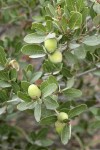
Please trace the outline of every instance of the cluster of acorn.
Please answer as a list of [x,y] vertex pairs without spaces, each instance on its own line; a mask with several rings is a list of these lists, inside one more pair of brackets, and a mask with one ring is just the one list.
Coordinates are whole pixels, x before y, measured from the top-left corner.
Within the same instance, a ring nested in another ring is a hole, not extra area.
[[[61,133],[63,129],[66,124],[66,123],[63,121],[68,120],[68,116],[67,113],[63,112],[59,112],[61,113],[57,113],[57,121],[55,123],[55,128],[58,134],[62,134]],[[30,97],[34,100],[36,100],[40,98],[41,96],[41,90],[36,86],[38,85],[32,84],[28,87],[28,93]]]
[[55,123],[55,127],[58,134],[62,134],[61,133],[63,129],[66,124],[66,123],[63,121],[68,120],[68,114],[64,112],[61,112],[57,114],[57,119],[58,119]]
[[[57,50],[57,39],[55,38],[50,38],[46,40],[45,39],[44,45],[48,53],[48,59],[53,63],[58,63],[62,62],[62,54],[61,52]],[[67,120],[68,119],[68,115],[64,112],[61,112],[57,114],[57,121],[55,123],[55,127],[57,132],[60,134],[63,129],[65,125],[64,120]],[[28,93],[30,97],[34,100],[36,100],[40,98],[42,93],[41,92],[41,91],[38,87],[37,85],[33,84],[31,84],[28,88]]]
[[[50,39],[46,39],[44,42],[44,45],[48,53],[48,59],[53,63],[58,63],[62,62],[62,53],[61,52],[57,50],[57,39],[55,38],[48,38]],[[38,85],[33,84],[29,86],[28,91],[29,96],[33,99],[37,99],[41,97],[41,90],[36,86]]]
[[53,63],[61,63],[62,61],[62,53],[61,52],[57,50],[57,39],[55,38],[48,38],[50,39],[46,39],[44,43],[44,45],[48,53],[48,59]]
[[[57,121],[55,123],[55,127],[58,134],[62,134],[61,133],[63,129],[66,124],[66,123],[63,121],[68,120],[68,116],[67,113],[63,112],[59,112],[61,113],[57,113]],[[35,100],[36,100],[41,97],[41,90],[36,86],[38,85],[32,84],[28,87],[28,93],[31,98]]]

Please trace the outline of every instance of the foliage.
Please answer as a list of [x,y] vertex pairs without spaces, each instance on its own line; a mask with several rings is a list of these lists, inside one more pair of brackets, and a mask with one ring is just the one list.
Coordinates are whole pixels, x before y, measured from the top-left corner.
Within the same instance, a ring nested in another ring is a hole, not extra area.
[[[0,134],[2,149],[4,145],[2,134],[8,138],[7,144],[11,142],[12,147],[20,150],[24,143],[24,149],[34,149],[38,150],[47,149],[54,144],[56,140],[47,138],[48,131],[47,126],[51,127],[55,134],[55,124],[58,120],[59,113],[63,112],[69,117],[66,119],[61,119],[64,124],[61,133],[57,136],[60,136],[62,144],[66,145],[71,138],[71,129],[72,131],[72,136],[78,137],[80,142],[82,131],[84,133],[86,129],[88,134],[91,134],[91,131],[100,128],[100,112],[98,106],[98,100],[96,97],[95,91],[91,92],[91,87],[87,86],[89,95],[85,95],[84,85],[85,87],[84,79],[84,75],[90,73],[99,78],[100,76],[100,8],[100,4],[96,1],[70,0],[56,0],[52,1],[42,0],[38,1],[30,0],[31,1],[26,0],[18,1],[7,0],[6,2],[2,1],[0,2],[1,6],[1,16],[2,20],[1,23],[5,32],[6,26],[13,25],[16,31],[17,24],[21,33],[13,37],[3,37],[0,43],[0,110],[1,120],[5,122],[4,125],[9,128],[6,132],[6,128],[1,125],[0,130]],[[24,130],[16,126],[12,127],[6,123],[9,119],[22,113],[22,111],[25,113],[33,114],[38,126],[41,126],[41,130],[37,132],[31,132],[28,136]],[[34,98],[29,96],[29,86],[34,83],[41,93],[40,95]],[[56,39],[58,45],[54,46],[54,50],[50,52],[45,48],[45,40]],[[26,143],[22,142],[18,147],[18,138],[25,137]],[[61,52],[62,60],[58,55],[54,56],[55,52]],[[72,122],[78,119],[77,127],[73,126]],[[34,66],[33,60],[37,62],[37,66]],[[89,117],[90,117],[91,123],[87,123]],[[24,42],[21,40],[25,34]],[[54,54],[53,60],[49,59]],[[12,141],[13,138],[15,142],[13,146]],[[79,145],[84,149],[85,145]],[[81,125],[81,120],[83,121],[83,125]],[[22,33],[24,29],[26,33]],[[21,24],[23,28],[20,28]]]

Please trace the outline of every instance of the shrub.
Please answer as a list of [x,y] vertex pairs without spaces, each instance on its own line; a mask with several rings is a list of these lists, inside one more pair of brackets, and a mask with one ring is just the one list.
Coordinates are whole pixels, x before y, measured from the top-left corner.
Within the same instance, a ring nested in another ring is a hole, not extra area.
[[[95,105],[99,102],[96,100],[89,102],[85,97],[83,76],[90,73],[94,75],[100,76],[100,36],[99,32],[100,22],[98,21],[100,12],[99,8],[100,4],[97,2],[90,2],[79,0],[68,0],[46,1],[42,0],[44,1],[40,1],[41,8],[41,18],[36,17],[38,21],[32,22],[31,32],[29,29],[29,34],[24,37],[24,44],[20,41],[17,46],[17,48],[15,44],[15,53],[13,54],[14,58],[7,54],[3,47],[5,45],[1,44],[0,49],[0,104],[1,105],[0,112],[2,115],[6,112],[8,112],[10,106],[14,109],[17,105],[17,110],[22,111],[28,111],[33,113],[34,109],[34,115],[35,119],[42,127],[49,125],[55,126],[56,131],[58,132],[61,139],[61,141],[64,145],[68,143],[71,138],[71,127],[73,127],[71,121],[79,117],[80,114],[89,114],[91,111],[95,116],[91,124],[86,125],[87,128],[98,129],[100,126],[100,121],[98,115],[98,109]],[[39,68],[36,70],[32,63],[26,64],[24,68],[19,61],[20,55],[24,55],[29,61],[33,59],[35,60],[38,59],[39,63]],[[94,91],[90,95],[96,99]],[[46,141],[48,146],[53,141]],[[89,90],[87,94],[92,90],[87,86],[88,90]],[[34,145],[30,139],[31,146]],[[21,79],[18,77],[21,72]],[[41,143],[40,146],[45,146]],[[15,60],[16,56],[19,56]],[[43,140],[46,140],[45,136]],[[18,50],[21,48],[21,51]]]

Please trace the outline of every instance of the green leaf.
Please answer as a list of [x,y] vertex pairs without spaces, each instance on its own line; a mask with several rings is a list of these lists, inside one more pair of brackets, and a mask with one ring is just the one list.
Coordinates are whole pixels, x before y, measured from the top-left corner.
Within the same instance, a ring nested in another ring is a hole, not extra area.
[[33,83],[39,79],[42,75],[42,72],[41,71],[33,73],[32,77],[30,82]]
[[8,71],[3,70],[1,71],[0,72],[0,80],[10,81],[8,80],[10,80]]
[[15,44],[15,48],[14,53],[16,56],[20,54],[20,50],[22,46],[22,41],[21,40],[17,41],[17,43]]
[[36,106],[37,102],[21,102],[21,103],[17,105],[17,109],[21,111],[27,110],[28,109],[32,109]]
[[81,12],[83,9],[85,5],[84,6],[84,1],[82,0],[78,0],[76,1],[77,11]]
[[11,87],[11,84],[7,82],[3,81],[0,80],[0,88],[6,88]]
[[63,93],[67,96],[67,98],[73,99],[74,98],[80,97],[82,94],[82,92],[81,91],[77,89],[72,88],[70,89],[63,89]]
[[75,57],[76,55],[78,59],[84,59],[86,57],[86,53],[85,49],[81,44],[81,46],[75,49],[74,50]]
[[0,63],[3,65],[5,65],[6,61],[6,55],[4,50],[3,47],[0,46]]
[[28,90],[29,85],[30,87],[30,83],[26,81],[22,81],[21,83],[21,87],[26,93]]
[[36,139],[39,139],[46,138],[46,137],[48,133],[48,128],[46,127],[47,128],[43,128],[40,130],[39,131],[36,137]]
[[36,31],[40,33],[44,33],[45,35],[46,31],[46,30],[45,26],[40,23],[34,22],[33,21],[31,29],[36,29]]
[[13,91],[17,94],[18,91],[20,91],[20,87],[19,87],[18,83],[14,82],[11,83]]
[[54,83],[55,84],[58,86],[58,83],[55,77],[51,75],[50,77],[49,75],[49,77],[46,81],[42,82],[41,87],[41,91],[43,89],[50,84]]
[[54,110],[58,107],[59,107],[59,105],[55,99],[53,98],[55,97],[49,96],[47,97],[43,100],[43,101],[47,109]]
[[37,104],[37,101],[34,102],[33,100],[31,103],[30,101],[27,105],[28,109],[34,109]]
[[29,81],[31,80],[32,76],[32,72],[28,70],[29,71],[25,71],[23,70],[25,76],[24,80],[25,79]]
[[35,107],[34,112],[34,116],[37,122],[39,122],[41,117],[41,104],[37,104]]
[[65,33],[67,29],[68,24],[67,21],[67,20],[65,16],[62,16],[61,23],[62,28]]
[[34,69],[32,64],[28,64],[28,65],[25,70],[28,72],[28,71],[33,72],[34,70]]
[[80,28],[80,27],[82,23],[82,14],[78,12],[75,12],[73,11],[71,16],[69,20],[69,25],[70,29],[74,29],[73,30]]
[[67,7],[69,11],[74,11],[75,9],[75,0],[66,0]]
[[89,16],[89,8],[88,7],[84,7],[83,11],[82,12],[82,20],[84,24],[84,20],[85,21],[87,16]]
[[18,110],[23,111],[28,109],[27,106],[27,102],[23,102],[19,104],[18,103],[17,108]]
[[64,145],[67,144],[71,136],[71,125],[65,125],[65,126],[62,131],[61,134],[61,141]]
[[55,16],[53,15],[48,7],[45,7],[46,14],[51,17]]
[[72,42],[70,44],[69,42],[69,47],[72,51],[73,50],[79,47],[81,45],[79,44],[75,42],[76,43]]
[[88,51],[86,56],[86,60],[87,60],[91,62],[95,61],[95,57],[94,54]]
[[62,108],[58,110],[60,110],[60,112],[64,112],[68,114],[68,112],[71,110],[66,108]]
[[49,85],[50,82],[51,83],[55,83],[58,87],[58,83],[55,77],[51,75],[51,77],[50,75],[47,81]]
[[9,96],[8,98],[8,94],[7,91],[3,89],[4,90],[0,90],[0,103],[2,103],[8,100]]
[[60,105],[58,109],[59,110],[60,110],[64,108],[70,109],[71,101],[66,101],[68,102],[65,102],[61,104]]
[[100,22],[100,14],[98,15],[93,18],[93,22],[95,26],[99,26]]
[[45,55],[45,53],[43,47],[38,45],[30,44],[26,44],[28,45],[24,45],[21,50],[23,54],[28,55],[29,55],[30,58],[35,58],[44,57]]
[[44,125],[48,125],[52,124],[57,120],[57,116],[53,115],[54,116],[49,116],[41,119],[40,124]]
[[57,4],[61,4],[62,3],[66,1],[64,0],[57,0]]
[[69,118],[72,118],[76,116],[81,114],[83,112],[87,110],[87,105],[83,104],[77,106],[76,107],[70,110],[68,114]]
[[94,130],[100,129],[100,120],[96,120],[98,121],[91,122],[89,128],[93,130],[96,129]]
[[16,81],[17,77],[17,72],[15,68],[14,68],[10,70],[10,77],[12,81]]
[[89,46],[84,44],[83,46],[87,54],[87,52],[95,53],[93,52],[96,50],[96,46]]
[[67,21],[70,16],[70,13],[66,4],[64,7],[64,16],[65,14]]
[[89,36],[85,37],[82,41],[83,43],[89,46],[96,46],[100,45],[100,35],[92,35],[94,36]]
[[49,11],[50,11],[53,16],[57,16],[56,11],[55,13],[55,8],[50,4],[48,4]]
[[31,99],[27,94],[20,91],[17,93],[17,94],[19,98],[27,102],[31,101]]
[[50,116],[55,115],[55,111],[50,110],[46,108],[44,104],[42,106],[42,118],[40,119]]
[[63,76],[66,78],[69,78],[67,77],[71,78],[72,77],[71,70],[68,68],[64,66],[61,71]]
[[100,116],[100,108],[98,107],[93,107],[95,106],[89,108],[89,110],[96,116]]
[[24,39],[25,42],[29,44],[31,44],[35,43],[39,44],[43,42],[44,42],[45,38],[45,36],[44,35],[40,35],[35,33],[31,33],[31,34],[26,35]]
[[93,6],[94,11],[98,14],[100,14],[100,4],[99,3],[95,3]]
[[52,140],[45,138],[47,139],[42,139],[40,140],[41,144],[45,147],[51,146],[54,142]]
[[74,77],[70,78],[69,78],[67,82],[67,89],[73,88],[71,87],[73,86],[75,81]]
[[46,23],[46,27],[48,32],[51,32],[53,29],[53,24],[51,20],[47,20]]
[[22,100],[20,98],[19,99],[17,95],[14,95],[11,99],[6,102],[9,104],[15,105],[21,102]]
[[43,68],[44,72],[49,73],[53,72],[51,73],[53,74],[57,74],[61,71],[62,67],[62,63],[58,64],[51,63],[50,61],[46,60],[45,61],[43,64]]
[[62,33],[62,30],[59,24],[59,22],[55,21],[53,21],[53,25],[56,29]]
[[52,83],[46,86],[46,87],[42,89],[42,94],[43,98],[44,98],[50,95],[57,90],[57,85],[54,83]]
[[64,55],[68,65],[70,66],[75,65],[78,61],[77,62],[77,57],[70,52],[65,52],[65,55]]

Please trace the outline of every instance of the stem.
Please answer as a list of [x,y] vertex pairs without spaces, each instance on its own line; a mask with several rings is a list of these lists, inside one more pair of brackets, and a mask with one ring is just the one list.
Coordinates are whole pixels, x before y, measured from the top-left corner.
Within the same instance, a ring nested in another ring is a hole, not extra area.
[[93,68],[82,73],[76,75],[76,77],[80,77],[89,73],[93,72],[98,69],[100,69],[100,67],[96,67],[94,68]]
[[60,113],[55,109],[56,114],[58,115]]
[[85,150],[84,147],[83,143],[80,138],[77,134],[73,133],[73,135],[76,139],[80,146],[81,150]]

